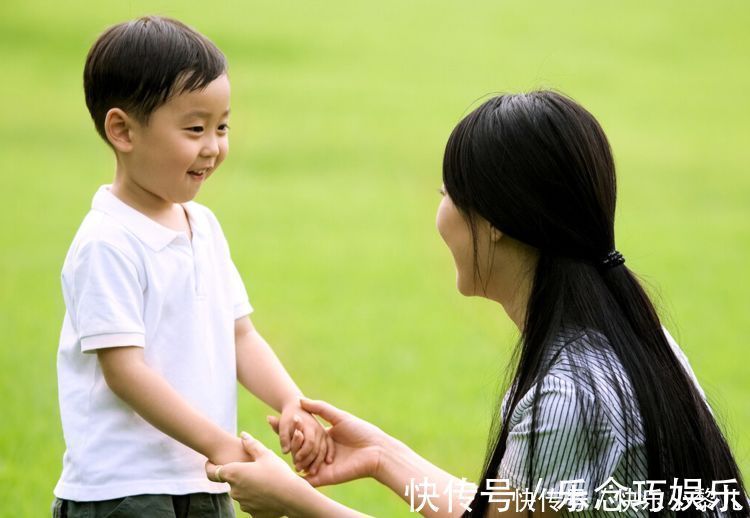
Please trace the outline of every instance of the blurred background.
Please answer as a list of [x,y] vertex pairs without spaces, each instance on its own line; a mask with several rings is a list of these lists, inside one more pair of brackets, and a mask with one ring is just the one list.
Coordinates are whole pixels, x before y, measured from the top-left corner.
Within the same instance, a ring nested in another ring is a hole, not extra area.
[[[252,318],[303,390],[375,422],[451,473],[476,480],[484,454],[489,418],[502,391],[500,381],[518,334],[499,306],[485,300],[464,298],[456,292],[452,258],[434,228],[444,144],[453,126],[487,94],[553,87],[573,96],[598,118],[610,138],[618,168],[617,246],[657,299],[665,322],[686,353],[728,437],[746,478],[750,479],[749,257],[750,253],[750,4],[744,1],[518,2],[495,1],[137,1],[59,2],[4,0],[0,6],[0,103],[0,152],[2,225],[0,229],[0,517],[47,516],[64,449],[57,403],[56,348],[64,311],[59,275],[67,248],[99,185],[111,182],[115,161],[88,118],[82,91],[82,67],[88,47],[107,26],[147,13],[177,17],[213,39],[229,58],[232,87],[231,148],[227,161],[198,196],[221,221],[256,310]],[[408,506],[370,480],[324,490],[339,501],[376,516],[409,516]],[[242,392],[238,423],[278,452],[278,443],[265,423],[266,407]]]

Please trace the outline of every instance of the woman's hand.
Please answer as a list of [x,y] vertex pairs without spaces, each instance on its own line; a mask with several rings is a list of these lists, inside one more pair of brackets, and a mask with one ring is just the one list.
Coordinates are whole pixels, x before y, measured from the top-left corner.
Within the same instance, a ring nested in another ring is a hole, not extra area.
[[[218,482],[228,482],[231,486],[230,496],[239,502],[241,509],[256,518],[268,518],[296,514],[307,496],[315,490],[303,479],[294,473],[284,461],[247,433],[242,432],[242,443],[245,451],[252,460],[251,462],[233,462],[219,466],[210,462],[206,462],[206,473],[209,479]],[[301,433],[297,430],[292,441],[299,443],[302,439]],[[221,468],[217,477],[216,469]]]
[[[367,477],[377,478],[382,452],[393,439],[377,427],[365,421],[322,401],[304,399],[300,399],[302,409],[319,416],[332,425],[327,429],[329,437],[335,442],[336,455],[332,464],[322,463],[316,475],[307,475],[306,480],[314,486],[332,485]],[[274,416],[269,416],[268,421],[278,434],[279,418]]]

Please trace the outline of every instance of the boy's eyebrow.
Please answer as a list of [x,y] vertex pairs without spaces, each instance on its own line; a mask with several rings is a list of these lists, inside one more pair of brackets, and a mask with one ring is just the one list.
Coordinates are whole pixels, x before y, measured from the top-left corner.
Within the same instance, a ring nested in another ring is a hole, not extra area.
[[[185,119],[191,118],[193,117],[208,118],[213,114],[209,112],[204,110],[194,110],[189,112],[182,117]],[[230,114],[230,109],[228,109],[220,116],[225,117]]]

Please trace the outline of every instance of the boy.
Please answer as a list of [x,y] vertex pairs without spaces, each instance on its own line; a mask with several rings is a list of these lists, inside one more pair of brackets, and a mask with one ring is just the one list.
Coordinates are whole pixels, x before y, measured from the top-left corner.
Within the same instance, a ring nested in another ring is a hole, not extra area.
[[145,17],[109,28],[91,48],[83,71],[86,102],[98,132],[115,152],[116,170],[113,185],[100,187],[73,241],[63,266],[62,281],[66,310],[58,356],[59,399],[66,446],[62,475],[55,489],[55,516],[136,516],[163,517],[235,516],[227,485],[206,480],[204,466],[206,458],[217,464],[248,459],[236,434],[236,380],[282,414],[281,450],[293,452],[296,468],[314,473],[323,461],[332,462],[332,443],[318,421],[299,407],[300,392],[264,339],[254,328],[248,315],[253,311],[218,222],[210,209],[190,201],[225,158],[228,147],[229,86],[224,55],[206,38],[178,21],[156,17]]

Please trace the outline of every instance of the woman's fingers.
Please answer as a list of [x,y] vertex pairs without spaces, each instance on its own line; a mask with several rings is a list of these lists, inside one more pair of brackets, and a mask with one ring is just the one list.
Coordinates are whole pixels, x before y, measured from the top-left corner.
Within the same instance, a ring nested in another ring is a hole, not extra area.
[[312,400],[305,398],[301,398],[300,403],[302,408],[310,413],[318,415],[331,424],[334,425],[344,419],[348,414],[345,412],[322,400]]
[[212,481],[217,482],[219,481],[216,477],[215,473],[218,466],[209,461],[207,461],[205,465],[205,469],[207,478]]
[[330,464],[334,461],[335,455],[335,443],[333,439],[327,432],[326,434],[327,452],[325,460],[326,464]]
[[205,467],[207,478],[213,482],[228,483],[233,479],[233,474],[238,464],[239,463],[231,463],[223,465],[216,465],[207,460]]
[[266,447],[259,441],[246,432],[242,431],[240,435],[241,435],[242,443],[245,450],[251,458],[255,461],[267,451],[268,451]]

